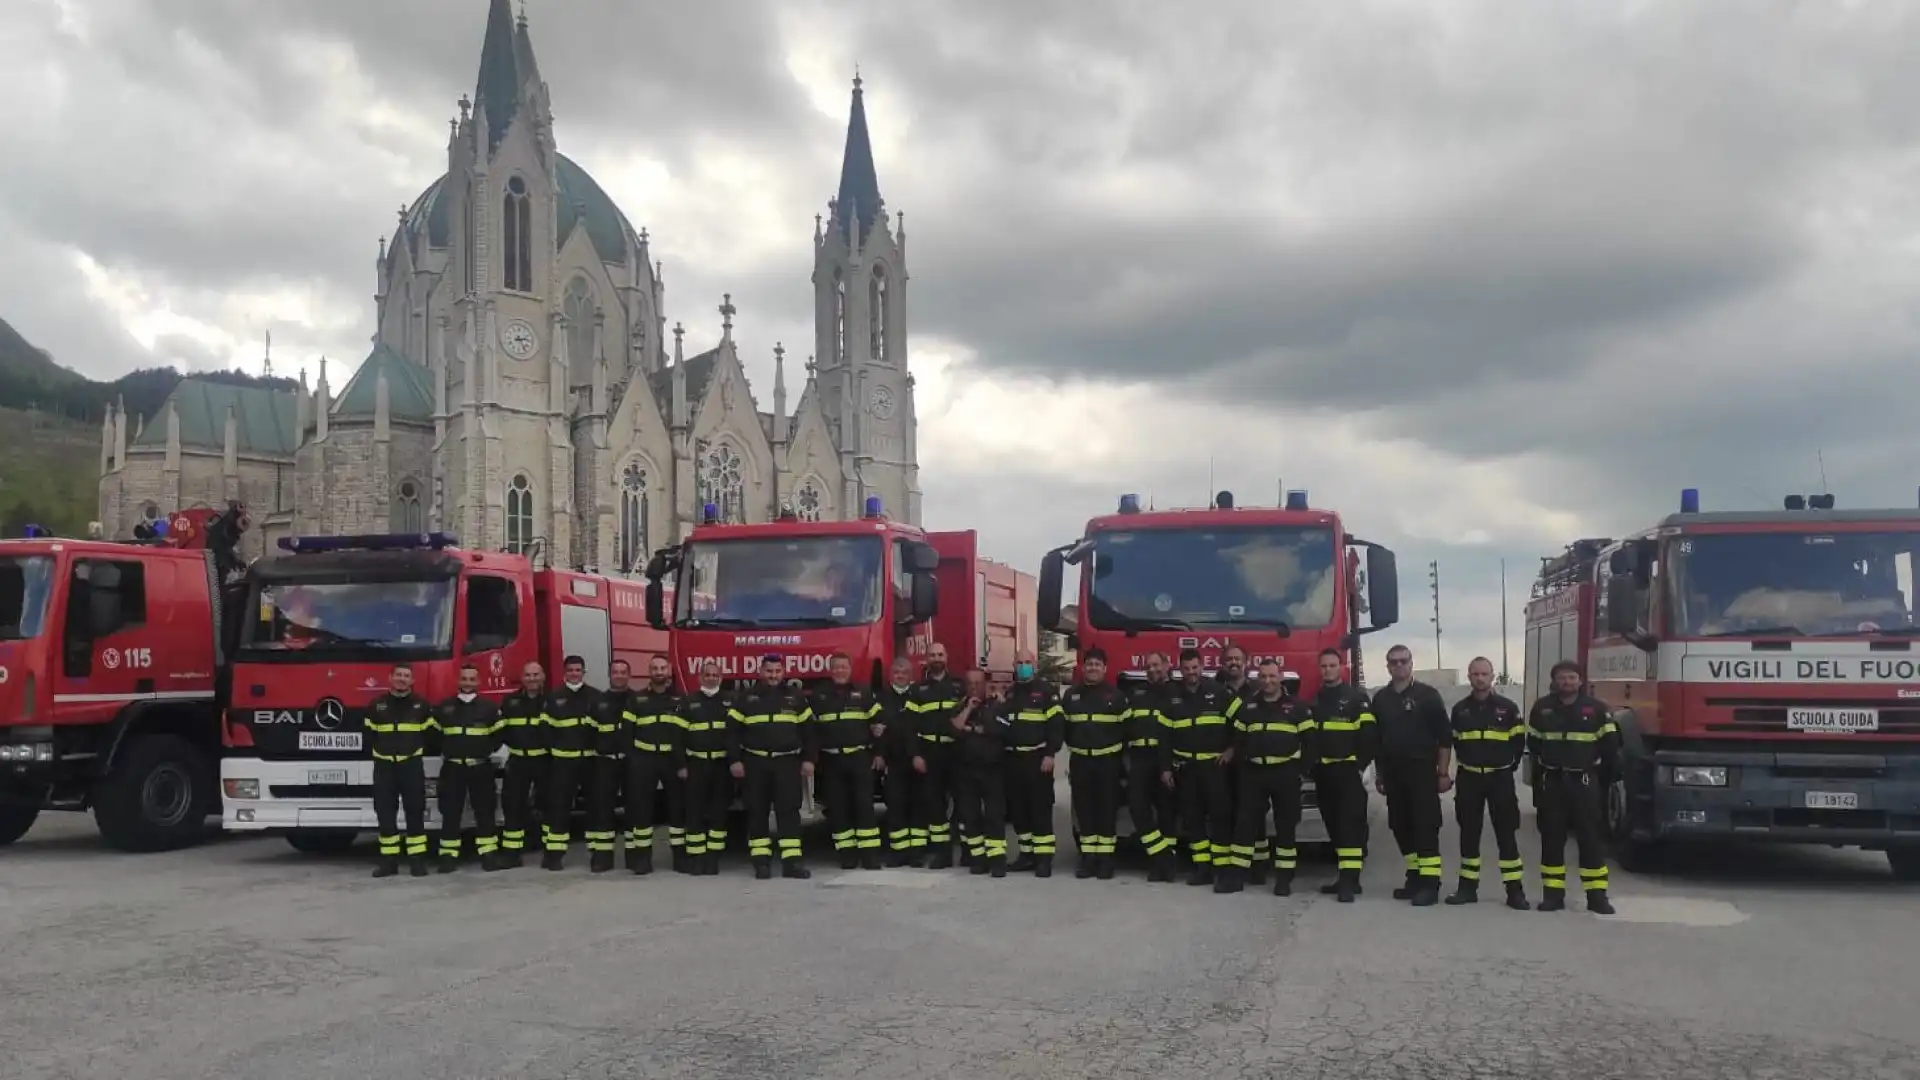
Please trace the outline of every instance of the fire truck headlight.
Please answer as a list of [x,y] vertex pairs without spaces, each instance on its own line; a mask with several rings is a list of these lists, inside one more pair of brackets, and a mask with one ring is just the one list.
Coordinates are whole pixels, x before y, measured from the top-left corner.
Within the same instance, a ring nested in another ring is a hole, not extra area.
[[51,743],[31,743],[24,744],[0,745],[0,762],[26,763],[31,762],[45,763],[53,761],[53,747]]
[[259,788],[259,781],[255,779],[225,779],[223,783],[224,798],[239,800],[256,800],[260,797]]
[[1723,766],[1677,766],[1672,768],[1672,783],[1677,786],[1726,787],[1728,782],[1728,769]]

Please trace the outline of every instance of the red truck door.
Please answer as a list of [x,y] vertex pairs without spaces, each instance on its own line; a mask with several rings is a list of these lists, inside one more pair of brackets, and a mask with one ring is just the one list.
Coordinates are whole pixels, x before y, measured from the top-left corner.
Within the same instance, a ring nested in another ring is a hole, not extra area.
[[60,643],[59,671],[55,684],[55,701],[76,717],[93,714],[110,715],[126,703],[155,693],[155,632],[149,624],[149,565],[140,558],[77,557],[69,566]]
[[465,625],[461,651],[466,661],[477,665],[485,694],[501,697],[518,687],[525,662],[536,658],[538,646],[532,615],[534,611],[531,581],[527,576],[472,570],[463,577]]

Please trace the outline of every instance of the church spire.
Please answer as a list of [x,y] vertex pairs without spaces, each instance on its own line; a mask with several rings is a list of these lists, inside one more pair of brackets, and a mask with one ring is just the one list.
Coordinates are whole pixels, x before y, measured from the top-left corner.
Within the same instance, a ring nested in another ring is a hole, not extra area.
[[[520,69],[516,39],[516,22],[509,0],[491,0],[475,93],[476,102],[485,113],[490,151],[499,144],[516,115],[524,73]],[[525,47],[527,59],[531,61],[531,45]]]
[[847,230],[857,220],[856,241],[863,241],[876,222],[884,220],[883,201],[880,195],[863,100],[863,82],[856,72],[852,85],[852,98],[841,175],[835,204],[834,223],[840,230]]

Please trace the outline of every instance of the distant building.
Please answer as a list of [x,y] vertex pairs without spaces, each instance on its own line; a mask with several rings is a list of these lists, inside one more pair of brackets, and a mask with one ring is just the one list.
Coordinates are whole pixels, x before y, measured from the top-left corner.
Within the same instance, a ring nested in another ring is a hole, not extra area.
[[343,388],[332,388],[323,359],[316,386],[287,392],[184,379],[155,418],[110,411],[102,430],[98,518],[112,537],[173,509],[246,500],[256,523],[246,553],[257,555],[281,535],[448,530],[470,547],[543,552],[552,563],[617,570],[642,562],[650,549],[682,538],[709,502],[734,521],[766,520],[790,505],[802,518],[856,518],[867,496],[879,495],[891,516],[918,523],[921,515],[912,378],[907,363],[905,235],[880,198],[859,80],[855,78],[839,189],[815,235],[812,276],[817,332],[796,404],[789,410],[786,356],[776,347],[771,412],[760,411],[735,350],[733,304],[721,297],[717,345],[687,357],[682,326],[667,324],[664,286],[648,242],[583,168],[557,151],[552,115],[524,16],[515,20],[506,0],[492,0],[472,103],[462,97],[447,143],[448,171],[405,208],[376,261],[376,334],[371,352]]

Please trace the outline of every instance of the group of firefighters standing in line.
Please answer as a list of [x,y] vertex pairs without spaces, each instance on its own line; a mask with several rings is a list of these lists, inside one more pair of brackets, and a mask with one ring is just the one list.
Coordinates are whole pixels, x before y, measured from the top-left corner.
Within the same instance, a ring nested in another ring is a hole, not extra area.
[[[1228,894],[1273,877],[1275,895],[1291,894],[1303,781],[1312,778],[1335,851],[1338,878],[1320,890],[1346,903],[1358,896],[1369,827],[1364,773],[1371,764],[1407,874],[1394,896],[1422,907],[1440,902],[1442,793],[1454,791],[1462,855],[1452,905],[1478,900],[1482,822],[1491,818],[1507,906],[1525,910],[1515,770],[1530,752],[1541,848],[1541,911],[1565,908],[1567,839],[1575,838],[1588,911],[1609,915],[1599,782],[1616,757],[1619,738],[1605,705],[1585,694],[1578,665],[1556,664],[1552,689],[1527,711],[1493,691],[1492,663],[1477,657],[1468,668],[1472,692],[1449,710],[1435,689],[1412,679],[1411,650],[1395,645],[1386,656],[1391,680],[1370,697],[1342,680],[1342,654],[1329,648],[1317,658],[1322,685],[1311,701],[1295,696],[1297,677],[1264,660],[1251,678],[1239,647],[1226,649],[1217,678],[1204,673],[1197,651],[1181,653],[1177,678],[1165,654],[1148,654],[1146,679],[1123,688],[1108,682],[1107,658],[1096,648],[1082,658],[1079,681],[1062,691],[1037,677],[1031,656],[1019,656],[1012,684],[995,692],[979,669],[956,675],[935,643],[918,678],[904,656],[878,691],[854,684],[848,657],[831,658],[830,681],[802,690],[779,655],[763,657],[757,682],[724,693],[719,665],[707,662],[695,693],[676,692],[667,660],[653,657],[644,686],[632,686],[629,665],[614,661],[606,691],[587,686],[579,657],[565,659],[562,686],[548,689],[541,665],[527,664],[520,689],[496,705],[480,693],[477,669],[461,669],[458,694],[435,706],[413,694],[411,669],[396,665],[388,692],[367,710],[381,857],[374,876],[397,875],[404,851],[415,877],[429,874],[423,757],[439,742],[440,873],[457,869],[466,811],[474,816],[474,851],[486,871],[519,866],[536,828],[546,870],[563,870],[575,800],[586,793],[586,841],[593,873],[613,870],[619,838],[615,808],[624,807],[625,867],[637,875],[652,872],[656,800],[663,791],[673,869],[698,876],[717,873],[735,781],[740,782],[754,876],[806,878],[800,827],[804,780],[812,777],[842,868],[952,867],[957,839],[971,873],[1003,877],[1010,869],[1050,878],[1055,854],[1054,779],[1063,750],[1068,756],[1080,878],[1112,879],[1123,796],[1153,881],[1173,881],[1185,864],[1190,884]],[[504,827],[495,832],[494,754],[503,744],[508,756],[498,800]],[[1019,840],[1018,860],[1007,865],[1007,825]],[[877,785],[887,810],[884,836],[874,802]]]

